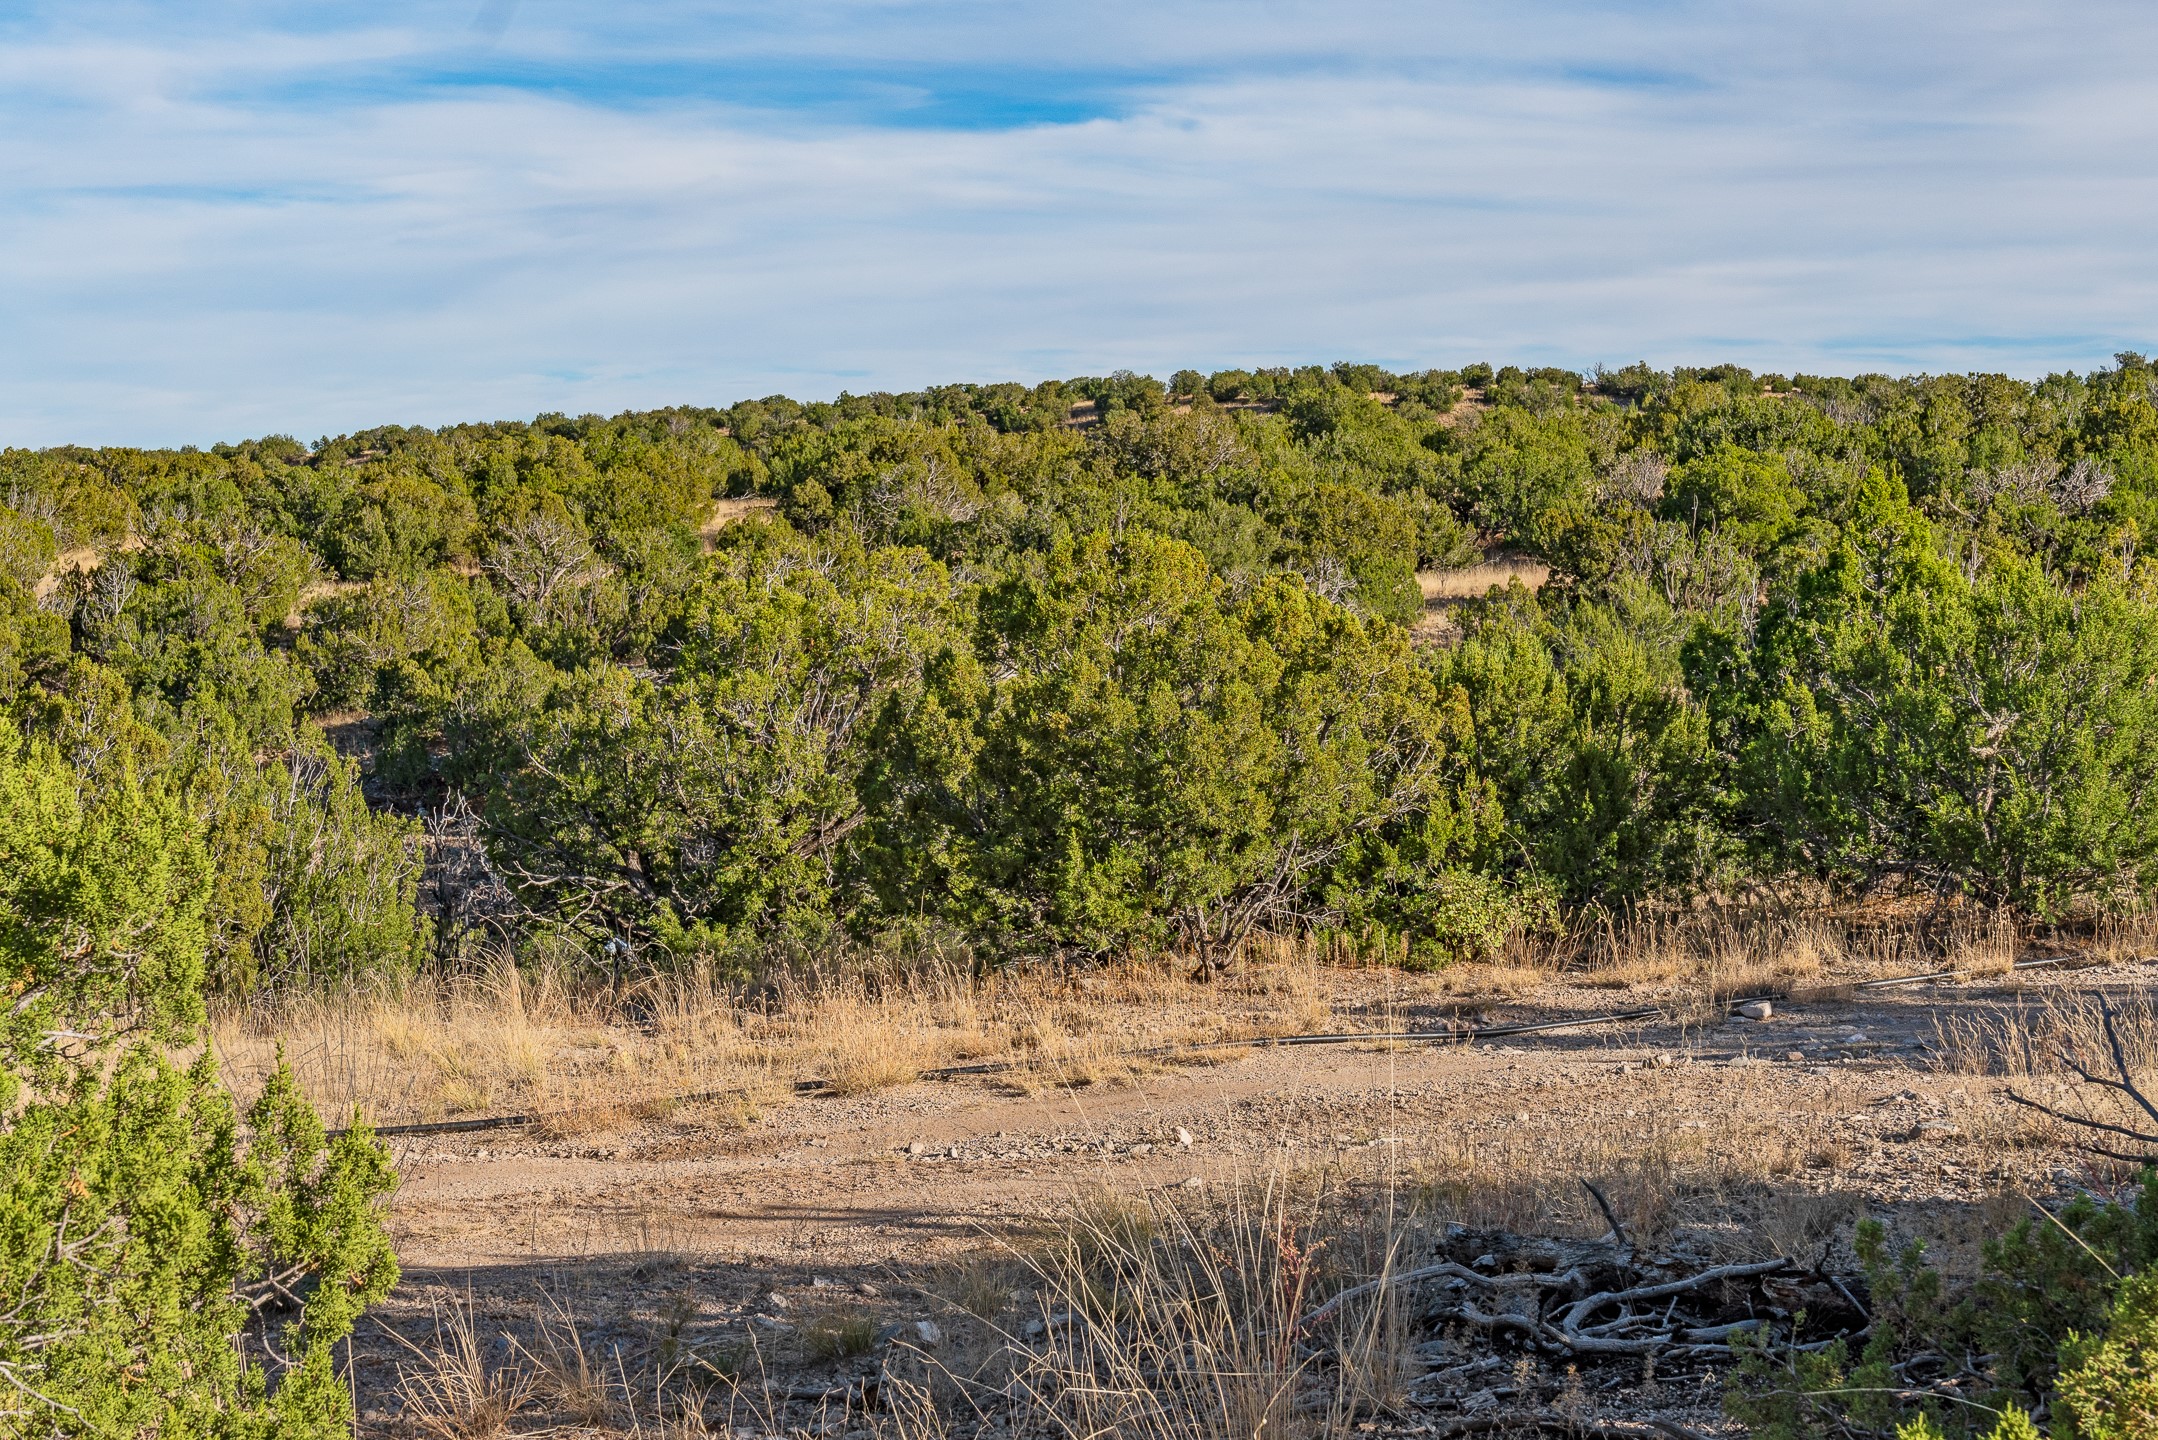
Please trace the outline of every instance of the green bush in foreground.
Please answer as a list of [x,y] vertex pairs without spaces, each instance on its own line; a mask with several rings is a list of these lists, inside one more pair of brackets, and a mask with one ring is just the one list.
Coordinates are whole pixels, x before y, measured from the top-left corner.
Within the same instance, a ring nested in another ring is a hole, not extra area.
[[[2158,1435],[2158,1171],[2146,1170],[2132,1202],[2112,1205],[2080,1195],[2056,1214],[2031,1217],[1985,1245],[1983,1275],[1953,1294],[1916,1242],[1893,1252],[1878,1221],[1861,1223],[1855,1245],[1868,1282],[1871,1323],[1867,1344],[1855,1359],[1841,1340],[1815,1352],[1740,1341],[1726,1409],[1762,1440],[1809,1440],[1824,1436],[1874,1435],[1902,1440],[2036,1440],[2033,1415],[2043,1415],[2055,1440],[2145,1440]],[[1937,1382],[1969,1367],[1964,1384]]]
[[11,1109],[0,1139],[0,1431],[11,1435],[208,1437],[325,1436],[349,1434],[351,1404],[332,1349],[397,1276],[376,1205],[393,1180],[385,1153],[360,1126],[333,1141],[282,1070],[242,1115],[206,1056],[183,1070],[169,1055],[199,1038],[211,882],[207,856],[187,812],[169,795],[122,774],[85,800],[83,778],[55,751],[0,727],[0,992],[13,998],[0,1029],[0,1097]]

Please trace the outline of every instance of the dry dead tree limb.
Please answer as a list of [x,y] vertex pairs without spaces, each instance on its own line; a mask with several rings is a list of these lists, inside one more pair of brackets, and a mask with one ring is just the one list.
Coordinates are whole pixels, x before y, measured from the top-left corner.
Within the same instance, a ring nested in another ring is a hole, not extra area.
[[1460,1418],[1436,1424],[1423,1433],[1441,1440],[1484,1433],[1533,1431],[1583,1437],[1593,1440],[1709,1440],[1703,1434],[1675,1422],[1659,1420],[1635,1421],[1589,1419],[1556,1411],[1542,1411],[1525,1414],[1501,1414]]
[[1631,1249],[1631,1243],[1613,1208],[1601,1190],[1585,1178],[1577,1177],[1583,1188],[1595,1202],[1609,1226],[1613,1240],[1623,1255]]
[[[2158,1122],[2158,1105],[2136,1084],[2118,1031],[2116,1014],[2107,996],[2100,992],[2094,995],[2099,1005],[2103,1030],[2114,1068],[2112,1077],[2096,1075],[2063,1049],[2058,1057],[2082,1082],[2124,1095],[2154,1122]],[[2158,1163],[2158,1135],[2060,1109],[2024,1095],[2009,1086],[2004,1096],[2015,1104],[2088,1131],[2116,1136],[2153,1148],[2141,1153],[2124,1152],[2089,1141],[2080,1147],[2089,1152],[2134,1163],[2147,1164]]]
[[2095,1083],[2117,1089],[2131,1098],[2153,1122],[2158,1122],[2158,1106],[2134,1084],[2123,1045],[2118,1033],[2115,1013],[2107,996],[2097,992],[2103,1027],[2118,1077],[2117,1081],[2100,1080],[2090,1076],[2078,1065],[2078,1073]]
[[[1826,1274],[1827,1280],[1843,1299],[1863,1318],[1870,1321],[1871,1317],[1870,1309],[1859,1300],[1841,1277],[1833,1274]],[[1824,1273],[1817,1267],[1816,1274]]]
[[1642,1356],[1713,1357],[1727,1355],[1730,1336],[1759,1327],[1766,1321],[1751,1319],[1704,1327],[1676,1326],[1641,1335],[1586,1334],[1561,1330],[1540,1319],[1512,1312],[1485,1313],[1469,1302],[1446,1313],[1446,1317],[1483,1329],[1515,1331],[1551,1353],[1563,1353],[1577,1357]]
[[1590,1314],[1607,1305],[1623,1305],[1677,1296],[1728,1280],[1756,1278],[1780,1272],[1793,1266],[1789,1258],[1777,1257],[1771,1260],[1718,1266],[1681,1279],[1614,1292],[1604,1292],[1583,1298],[1571,1305],[1560,1323],[1568,1334],[1576,1333]]
[[[2062,1110],[2021,1094],[2011,1088],[2005,1091],[2005,1097],[2013,1103],[2090,1131],[2113,1134],[2141,1143],[2158,1146],[2158,1137],[2075,1113]],[[2124,1159],[2158,1160],[2158,1155],[2128,1155],[2086,1144],[2083,1148]]]
[[1446,1261],[1399,1273],[1345,1289],[1303,1315],[1292,1327],[1292,1333],[1297,1333],[1330,1318],[1349,1302],[1384,1290],[1441,1278],[1451,1278],[1490,1287],[1494,1280],[1456,1262]]

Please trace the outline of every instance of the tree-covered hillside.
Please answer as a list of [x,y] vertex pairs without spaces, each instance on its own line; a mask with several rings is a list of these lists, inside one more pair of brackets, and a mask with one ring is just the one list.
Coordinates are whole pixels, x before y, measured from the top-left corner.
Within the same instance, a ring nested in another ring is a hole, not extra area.
[[[1344,928],[1432,964],[1577,912],[1758,881],[1918,887],[2050,915],[2135,898],[2157,881],[2158,815],[2141,802],[2158,764],[2158,598],[2139,538],[2158,522],[2158,371],[2132,353],[2093,375],[1811,378],[1706,370],[1388,372],[1369,366],[1107,378],[448,427],[162,451],[73,448],[0,454],[0,687],[11,732],[61,758],[86,795],[147,776],[206,841],[208,984],[231,991],[452,957],[477,937],[543,942],[615,968],[703,961],[747,973],[772,953],[936,933],[995,956],[1083,956],[1168,947],[1219,962],[1252,932]],[[1457,607],[1458,627],[1419,629],[1419,575],[1502,553],[1547,561],[1552,580]]]

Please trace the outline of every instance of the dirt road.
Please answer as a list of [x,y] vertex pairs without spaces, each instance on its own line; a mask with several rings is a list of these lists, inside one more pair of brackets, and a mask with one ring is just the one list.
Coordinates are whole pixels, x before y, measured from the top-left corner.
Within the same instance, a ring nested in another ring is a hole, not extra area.
[[[2151,971],[2132,967],[1981,982],[1787,1009],[1766,1021],[1555,1034],[1472,1048],[1422,1046],[1247,1050],[1221,1064],[1167,1068],[1114,1087],[1033,1090],[999,1077],[921,1083],[854,1098],[798,1097],[750,1114],[703,1106],[612,1133],[564,1138],[518,1130],[401,1142],[393,1226],[408,1278],[386,1315],[405,1334],[422,1334],[446,1297],[462,1290],[492,1322],[534,1313],[535,1294],[574,1308],[593,1345],[644,1343],[665,1305],[695,1329],[786,1322],[787,1306],[830,1293],[880,1294],[1101,1188],[1129,1194],[1151,1186],[1215,1186],[1282,1168],[1390,1177],[1480,1223],[1594,1233],[1574,1177],[1598,1178],[1630,1223],[1646,1231],[1694,1226],[1711,1246],[1787,1252],[1828,1244],[1854,1213],[1975,1214],[1963,1201],[2077,1179],[2079,1162],[2001,1098],[2001,1082],[1959,1065],[1947,1039],[1962,1021],[2063,989],[2143,987]],[[377,1421],[388,1414],[398,1351],[381,1345],[357,1357]],[[1958,1237],[1936,1235],[1936,1253],[1953,1263]]]

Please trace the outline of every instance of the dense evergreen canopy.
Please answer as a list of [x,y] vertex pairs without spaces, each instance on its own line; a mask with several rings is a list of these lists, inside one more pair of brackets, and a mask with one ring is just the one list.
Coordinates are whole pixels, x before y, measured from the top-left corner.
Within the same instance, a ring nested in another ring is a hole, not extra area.
[[[1219,960],[1254,930],[1355,927],[1430,961],[1472,953],[1573,906],[1672,898],[1746,879],[1913,885],[2052,914],[2147,892],[2158,832],[2147,811],[2158,634],[2141,534],[2158,520],[2158,374],[2138,355],[2088,376],[1786,377],[1708,370],[1390,372],[1364,365],[1093,379],[448,427],[162,451],[71,449],[0,454],[0,667],[10,724],[64,760],[88,794],[148,773],[206,839],[205,983],[231,990],[417,963],[486,933],[545,934],[614,965],[705,960],[742,970],[779,947],[940,930],[992,957],[1174,947]],[[1499,555],[1545,561],[1551,581],[1425,613],[1417,576]],[[425,827],[442,871],[420,905]]]

